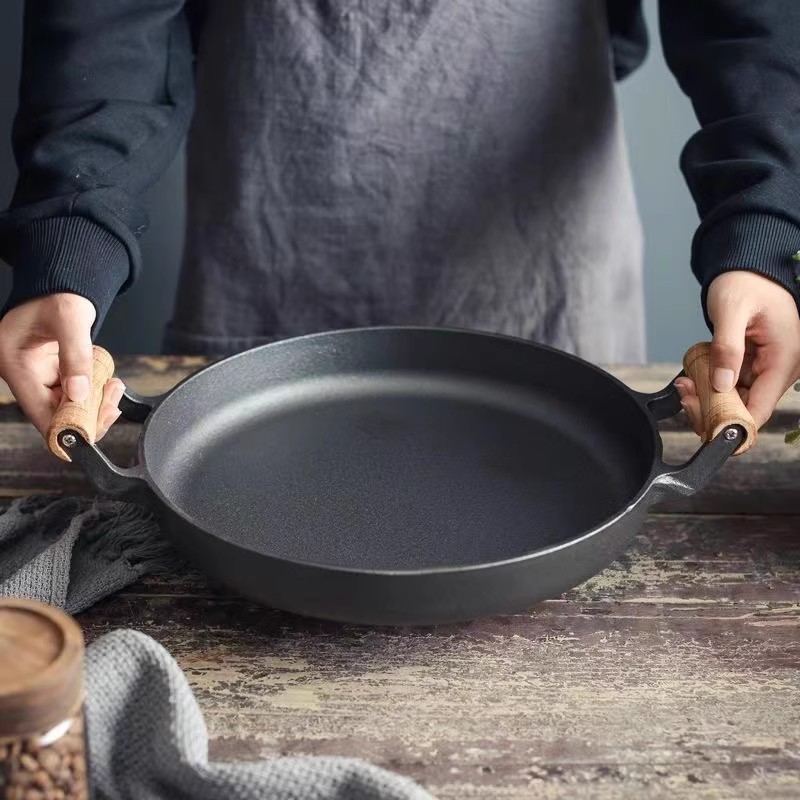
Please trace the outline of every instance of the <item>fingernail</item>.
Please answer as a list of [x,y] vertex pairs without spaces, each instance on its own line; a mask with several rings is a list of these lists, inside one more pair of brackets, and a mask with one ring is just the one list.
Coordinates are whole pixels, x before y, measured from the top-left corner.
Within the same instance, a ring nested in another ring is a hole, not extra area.
[[67,378],[65,387],[68,398],[75,402],[82,402],[88,398],[90,390],[90,383],[88,377],[84,375],[80,375]]
[[685,385],[676,381],[674,384],[681,400],[686,397],[687,390]]
[[727,392],[732,390],[734,386],[734,372],[732,369],[722,368],[716,368],[713,373],[713,381],[714,389],[718,392]]

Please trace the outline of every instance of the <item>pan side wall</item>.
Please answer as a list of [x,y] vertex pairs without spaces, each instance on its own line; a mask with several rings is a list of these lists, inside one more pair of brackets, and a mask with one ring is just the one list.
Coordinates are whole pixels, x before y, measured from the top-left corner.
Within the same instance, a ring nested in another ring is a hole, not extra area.
[[557,550],[506,563],[452,571],[388,574],[346,571],[290,562],[251,552],[199,530],[168,508],[162,507],[160,514],[164,530],[173,541],[201,570],[228,587],[261,604],[307,616],[360,625],[421,626],[466,621],[481,617],[522,611],[543,600],[553,598],[599,572],[625,550],[643,523],[647,509],[645,502],[640,502],[602,530]]

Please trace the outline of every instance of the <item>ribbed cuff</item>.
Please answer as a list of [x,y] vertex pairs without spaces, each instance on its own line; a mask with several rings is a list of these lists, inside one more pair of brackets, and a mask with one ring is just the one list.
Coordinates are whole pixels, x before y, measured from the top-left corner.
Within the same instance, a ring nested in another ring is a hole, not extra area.
[[75,216],[39,219],[26,224],[14,232],[10,255],[13,277],[12,290],[2,313],[30,299],[59,292],[70,292],[83,296],[94,304],[97,316],[92,329],[93,335],[98,331],[114,299],[129,275],[129,259],[126,248],[118,238],[102,226],[85,217]]
[[695,237],[692,250],[692,269],[702,286],[702,308],[709,329],[713,329],[707,310],[707,295],[710,284],[718,275],[735,270],[749,270],[768,277],[787,289],[793,296],[800,312],[800,288],[795,278],[797,263],[792,258],[793,254],[800,250],[800,227],[785,218],[768,214],[753,213],[731,216],[706,229],[701,228]]

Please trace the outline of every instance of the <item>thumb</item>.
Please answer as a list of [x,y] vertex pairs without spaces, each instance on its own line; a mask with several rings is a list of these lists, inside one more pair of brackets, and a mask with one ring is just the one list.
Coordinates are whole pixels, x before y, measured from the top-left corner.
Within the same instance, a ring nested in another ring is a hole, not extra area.
[[719,320],[714,320],[714,335],[710,354],[711,380],[713,388],[718,392],[726,392],[732,390],[737,384],[745,353],[745,344],[747,327],[749,322],[749,317],[745,310],[731,309],[720,315]]
[[87,399],[90,393],[93,364],[93,357],[91,337],[91,326],[78,315],[66,315],[57,322],[56,331],[59,347],[59,368],[62,389],[70,401],[81,402]]

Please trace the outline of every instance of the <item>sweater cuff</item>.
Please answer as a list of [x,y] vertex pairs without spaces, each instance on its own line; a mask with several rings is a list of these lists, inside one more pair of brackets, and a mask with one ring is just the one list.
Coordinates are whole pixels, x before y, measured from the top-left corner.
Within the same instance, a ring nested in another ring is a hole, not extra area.
[[71,216],[40,219],[24,224],[14,232],[8,255],[13,271],[12,289],[2,314],[28,300],[59,292],[69,292],[83,296],[92,302],[96,310],[96,318],[92,328],[93,337],[100,328],[113,301],[129,275],[129,258],[126,248],[118,238],[102,226],[85,217]]
[[800,288],[796,276],[797,262],[792,259],[793,255],[800,250],[800,227],[783,217],[760,213],[750,213],[728,217],[706,229],[701,227],[694,239],[692,250],[692,269],[702,286],[701,302],[708,329],[714,330],[707,312],[707,296],[710,284],[718,275],[734,270],[748,270],[770,278],[788,290],[798,306],[800,314]]

